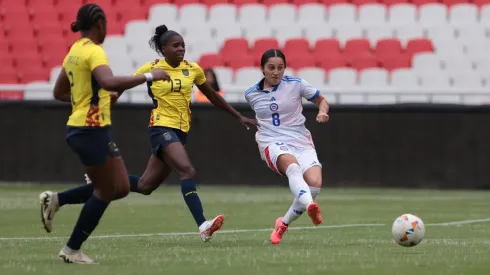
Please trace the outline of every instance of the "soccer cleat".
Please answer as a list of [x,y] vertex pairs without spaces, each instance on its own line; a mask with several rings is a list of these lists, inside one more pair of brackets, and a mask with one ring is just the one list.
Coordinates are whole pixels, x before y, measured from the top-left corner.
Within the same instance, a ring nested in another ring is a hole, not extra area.
[[308,214],[310,217],[314,225],[317,226],[323,222],[323,219],[320,212],[320,208],[318,204],[315,202],[313,202],[309,204],[307,210]]
[[283,223],[283,217],[278,217],[280,218],[276,219],[275,228],[271,234],[270,236],[270,240],[272,244],[278,244],[280,243],[285,232],[288,231],[288,226]]
[[76,251],[73,251],[73,253],[67,253],[64,247],[59,253],[59,258],[63,260],[65,263],[86,264],[98,264],[98,262],[90,258],[80,250]]
[[54,218],[55,214],[59,209],[58,198],[57,193],[49,191],[44,191],[46,192],[41,193],[39,197],[41,209],[41,216],[42,222],[47,233],[53,232],[52,231],[52,222]]
[[84,174],[84,179],[85,177],[86,184],[91,184],[92,182],[88,175],[89,174]]
[[200,232],[200,236],[202,241],[207,242],[211,240],[213,233],[221,229],[222,226],[224,222],[224,216],[220,215],[210,221],[205,221],[203,225],[199,226],[203,228]]

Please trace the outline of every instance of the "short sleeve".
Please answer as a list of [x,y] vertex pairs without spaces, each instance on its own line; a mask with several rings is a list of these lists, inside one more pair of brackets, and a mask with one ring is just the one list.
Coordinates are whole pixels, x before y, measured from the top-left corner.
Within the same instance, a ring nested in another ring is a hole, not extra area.
[[92,71],[97,67],[103,65],[109,65],[106,54],[102,47],[95,45],[94,44],[92,53],[87,60],[90,71]]
[[313,101],[314,100],[320,95],[320,91],[312,86],[306,81],[303,79],[301,79],[300,86],[300,92],[301,96],[309,101]]
[[132,74],[134,75],[138,75],[146,73],[149,73],[151,70],[151,62],[148,62],[146,63],[139,68]]
[[204,73],[202,69],[197,63],[193,63],[194,71],[195,75],[194,82],[195,85],[201,85],[205,83],[206,82],[206,78]]

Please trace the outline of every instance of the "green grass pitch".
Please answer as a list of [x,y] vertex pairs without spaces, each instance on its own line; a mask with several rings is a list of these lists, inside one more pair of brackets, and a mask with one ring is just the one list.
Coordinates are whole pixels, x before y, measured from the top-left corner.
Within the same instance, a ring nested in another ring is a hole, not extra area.
[[[433,274],[450,275],[490,274],[490,191],[453,191],[362,189],[323,189],[318,199],[324,218],[324,227],[314,228],[306,214],[290,227],[302,227],[287,232],[281,244],[273,247],[267,240],[276,218],[283,215],[290,205],[292,196],[287,188],[200,187],[199,191],[208,220],[218,214],[225,214],[224,232],[217,233],[209,244],[201,242],[195,224],[177,187],[162,187],[150,196],[134,194],[111,205],[93,235],[83,247],[84,252],[100,261],[99,265],[88,266],[63,264],[56,256],[66,241],[78,216],[81,206],[64,206],[56,216],[53,234],[45,233],[40,221],[38,194],[43,190],[62,191],[66,186],[0,186],[0,274],[11,275],[27,274],[122,275],[168,274],[217,275],[291,274],[394,275]],[[425,240],[416,247],[404,248],[391,241],[391,225],[396,217],[404,213],[412,213],[420,216],[426,224]]]

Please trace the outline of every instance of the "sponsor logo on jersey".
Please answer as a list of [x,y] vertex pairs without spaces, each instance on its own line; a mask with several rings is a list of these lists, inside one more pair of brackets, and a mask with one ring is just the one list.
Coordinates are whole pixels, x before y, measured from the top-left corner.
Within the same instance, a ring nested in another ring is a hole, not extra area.
[[185,76],[189,76],[189,70],[187,69],[182,69],[182,74]]
[[270,110],[273,111],[277,111],[279,106],[275,103],[272,103],[270,106]]

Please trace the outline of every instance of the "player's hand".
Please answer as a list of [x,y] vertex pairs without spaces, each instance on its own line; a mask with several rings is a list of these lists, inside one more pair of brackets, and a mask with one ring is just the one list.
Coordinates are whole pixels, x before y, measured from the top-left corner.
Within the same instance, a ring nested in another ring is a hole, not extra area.
[[170,77],[168,73],[159,68],[157,68],[151,72],[153,76],[153,80],[156,81],[162,80],[166,81],[170,81]]
[[329,115],[325,113],[318,113],[317,118],[316,116],[316,121],[319,123],[325,123],[329,121]]
[[248,131],[250,128],[250,126],[260,127],[256,119],[252,119],[242,116],[240,116],[239,119],[240,123],[246,127]]
[[119,94],[116,92],[109,92],[111,103],[111,104],[115,104],[117,101],[119,97]]

